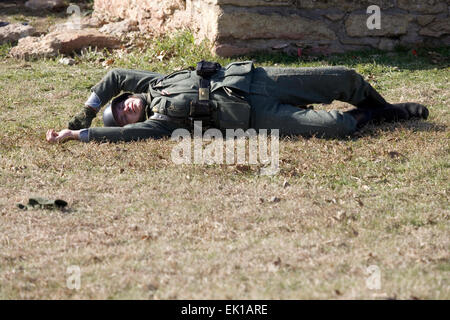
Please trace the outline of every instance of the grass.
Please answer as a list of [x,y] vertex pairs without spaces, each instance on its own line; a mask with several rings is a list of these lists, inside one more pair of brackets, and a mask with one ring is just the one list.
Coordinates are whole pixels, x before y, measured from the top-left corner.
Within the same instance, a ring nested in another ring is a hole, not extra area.
[[[0,46],[0,121],[2,127],[0,145],[0,299],[78,298],[113,299],[249,299],[354,298],[449,299],[449,130],[449,70],[450,48],[418,49],[416,55],[404,50],[387,53],[373,51],[304,59],[272,54],[262,54],[238,59],[254,59],[258,65],[303,66],[346,65],[363,74],[390,101],[416,101],[428,105],[431,115],[427,122],[413,121],[367,128],[354,139],[330,140],[311,138],[282,139],[280,143],[280,173],[272,177],[258,176],[258,166],[215,165],[174,165],[169,157],[175,143],[165,139],[119,144],[74,143],[51,145],[44,141],[47,128],[63,128],[89,95],[89,90],[107,71],[102,63],[109,60],[108,67],[124,67],[165,72],[189,66],[202,59],[217,59],[209,54],[207,43],[195,44],[191,33],[179,33],[171,37],[144,42],[136,47],[114,52],[86,50],[76,56],[77,65],[64,67],[55,60],[20,61],[8,57],[9,45]],[[65,212],[42,210],[19,211],[14,205],[36,194],[51,198],[62,198],[70,203]],[[81,289],[71,291],[67,286],[67,268],[73,264],[81,268]],[[369,265],[377,265],[381,273],[381,290],[371,290],[366,285]],[[342,103],[335,103],[326,109],[349,107]],[[232,60],[216,58],[224,65]],[[102,125],[98,116],[93,125]],[[270,202],[275,195],[280,202]]]

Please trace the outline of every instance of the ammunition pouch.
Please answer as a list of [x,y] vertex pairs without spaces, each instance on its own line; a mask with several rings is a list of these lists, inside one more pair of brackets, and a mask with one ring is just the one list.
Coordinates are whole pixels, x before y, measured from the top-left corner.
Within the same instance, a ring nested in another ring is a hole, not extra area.
[[202,121],[202,127],[205,129],[211,127],[212,123],[212,109],[211,105],[209,101],[191,101],[190,106],[189,112],[188,123],[189,127],[192,128],[194,127],[194,121]]
[[210,92],[210,79],[215,73],[221,69],[221,65],[216,62],[209,62],[203,60],[197,63],[196,72],[200,78],[199,85],[199,97],[198,101],[191,101],[188,120],[190,128],[193,128],[194,124],[194,121],[202,121],[202,126],[206,129],[212,125],[212,109],[209,96]]
[[198,63],[197,64],[196,71],[197,75],[203,78],[209,78],[221,69],[221,65],[219,63],[215,62],[211,62],[202,60]]

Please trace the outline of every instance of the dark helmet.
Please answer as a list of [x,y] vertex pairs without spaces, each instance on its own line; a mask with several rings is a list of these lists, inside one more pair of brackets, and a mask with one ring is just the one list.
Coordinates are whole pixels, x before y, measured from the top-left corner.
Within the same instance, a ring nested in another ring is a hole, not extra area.
[[132,95],[132,93],[124,93],[114,98],[110,104],[108,104],[103,113],[103,122],[105,127],[118,127],[119,125],[116,120],[116,112],[117,106],[119,106],[121,102],[126,100],[128,97]]

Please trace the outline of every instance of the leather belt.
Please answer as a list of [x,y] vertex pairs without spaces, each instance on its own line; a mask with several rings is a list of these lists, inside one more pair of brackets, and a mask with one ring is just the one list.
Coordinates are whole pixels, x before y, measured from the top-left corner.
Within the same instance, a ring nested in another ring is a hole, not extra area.
[[154,113],[149,119],[156,120],[160,120],[173,122],[179,124],[185,125],[186,123],[187,122],[183,119],[176,118],[172,117],[162,114],[158,113]]

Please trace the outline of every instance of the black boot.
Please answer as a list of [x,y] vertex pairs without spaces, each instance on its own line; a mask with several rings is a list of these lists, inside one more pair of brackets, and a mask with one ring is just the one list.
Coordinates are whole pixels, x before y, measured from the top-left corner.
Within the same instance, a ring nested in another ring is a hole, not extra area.
[[350,115],[356,120],[357,124],[356,123],[357,129],[361,129],[363,127],[372,120],[373,120],[372,111],[359,108],[355,108],[345,112],[345,113]]
[[369,85],[366,98],[355,106],[361,109],[374,111],[375,113],[373,116],[375,121],[378,119],[388,121],[407,120],[411,118],[420,118],[427,119],[429,114],[428,109],[424,106],[420,104],[416,103],[405,103],[391,104],[386,101],[373,87]]
[[405,109],[409,114],[410,118],[428,119],[429,112],[428,109],[424,106],[420,104],[416,103],[400,103],[396,104],[393,104],[393,106]]
[[393,122],[401,120],[407,120],[411,117],[408,112],[404,107],[387,104],[386,106],[377,108],[370,109],[360,108],[356,108],[345,112],[353,117],[354,117],[357,122],[357,128],[360,129],[361,128],[371,121],[376,123],[389,122]]
[[373,121],[377,123],[386,122],[394,122],[402,120],[409,120],[410,116],[409,112],[403,107],[389,104],[388,104],[383,108],[375,109],[371,110],[373,119]]
[[381,109],[385,107],[390,104],[370,85],[365,99],[357,104],[356,105],[358,108],[363,109],[370,110],[377,109]]
[[391,104],[386,101],[373,87],[369,85],[366,97],[364,100],[356,104],[357,108],[373,111],[373,121],[390,121],[407,120],[413,118],[419,118],[427,119],[429,114],[428,109],[423,105],[416,103],[405,103]]

